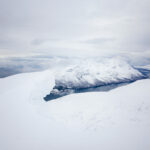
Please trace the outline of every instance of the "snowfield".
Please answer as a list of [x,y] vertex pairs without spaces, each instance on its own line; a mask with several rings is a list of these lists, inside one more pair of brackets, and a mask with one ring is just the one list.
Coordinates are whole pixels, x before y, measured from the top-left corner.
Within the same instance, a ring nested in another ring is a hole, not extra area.
[[[55,85],[55,80],[53,72],[49,71],[29,73],[22,74],[11,76],[6,78],[0,79],[0,150],[149,150],[150,148],[150,91],[150,80],[148,79],[140,80],[128,85],[117,88],[108,92],[96,92],[76,94],[69,95],[52,101],[45,102],[43,98],[46,95],[52,90]],[[137,76],[140,73],[136,72]]]

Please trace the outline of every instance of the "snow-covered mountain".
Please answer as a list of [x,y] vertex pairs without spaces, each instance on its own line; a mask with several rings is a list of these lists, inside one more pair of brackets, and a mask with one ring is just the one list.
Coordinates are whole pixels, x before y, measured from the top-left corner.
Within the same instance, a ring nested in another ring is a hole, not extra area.
[[127,80],[136,80],[134,79],[139,78],[143,75],[140,72],[132,67],[127,63],[125,61],[113,59],[112,59],[102,62],[87,61],[81,62],[77,65],[72,66],[68,67],[67,68],[56,73],[55,79],[56,83],[56,86],[61,86],[65,88],[87,88],[93,86],[97,86],[110,83],[115,83]]
[[105,85],[116,84],[129,82],[134,81],[138,79],[144,78],[144,75],[136,69],[134,68],[126,62],[120,59],[112,58],[110,59],[105,59],[100,61],[90,60],[83,60],[74,65],[70,65],[65,68],[60,69],[56,71],[55,72],[55,86],[49,95],[45,98],[46,100],[55,98],[79,91],[83,89],[93,88],[98,87]]
[[[145,70],[145,68],[137,69],[132,66],[125,61],[114,58],[116,59],[88,60],[76,61],[64,66],[64,64],[60,67],[40,72],[24,73],[7,77],[0,80],[0,150],[63,150],[61,149],[70,150],[84,150],[82,149],[91,150],[150,150],[150,145],[149,141],[150,137],[150,91],[150,79],[143,79],[147,77],[149,77],[149,70]],[[112,84],[112,83],[116,84],[124,82],[130,82],[138,79],[142,79],[144,80],[137,81],[125,86],[122,86],[107,92],[91,92],[74,94],[74,90]],[[56,95],[65,94],[63,93],[70,94],[67,92],[72,92],[73,94],[62,97],[52,101],[44,102],[44,97],[50,93]]]

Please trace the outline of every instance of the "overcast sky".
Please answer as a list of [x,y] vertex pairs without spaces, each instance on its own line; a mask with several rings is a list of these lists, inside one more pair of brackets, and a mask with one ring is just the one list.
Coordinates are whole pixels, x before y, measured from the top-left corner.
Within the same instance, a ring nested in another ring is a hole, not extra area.
[[33,54],[35,55],[39,54],[44,55],[83,56],[94,56],[112,54],[130,54],[150,56],[150,0],[0,0],[0,56],[19,55],[29,55]]

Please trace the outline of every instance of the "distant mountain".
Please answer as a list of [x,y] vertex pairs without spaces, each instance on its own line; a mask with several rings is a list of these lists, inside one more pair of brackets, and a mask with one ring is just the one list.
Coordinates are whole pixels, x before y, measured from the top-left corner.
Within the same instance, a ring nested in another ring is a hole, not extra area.
[[116,59],[111,58],[113,59],[106,59],[101,61],[97,61],[91,60],[81,61],[74,65],[70,65],[69,67],[63,68],[56,71],[55,72],[55,86],[48,97],[45,98],[46,100],[55,98],[79,91],[83,89],[93,88],[102,86],[106,85],[123,83],[130,82],[134,81],[138,79],[144,78],[144,75],[139,71],[126,62],[120,59]]

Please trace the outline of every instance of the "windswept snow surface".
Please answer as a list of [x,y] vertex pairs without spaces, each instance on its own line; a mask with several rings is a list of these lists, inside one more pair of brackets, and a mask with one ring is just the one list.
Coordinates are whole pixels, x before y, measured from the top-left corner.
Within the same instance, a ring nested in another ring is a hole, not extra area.
[[150,79],[141,80],[125,86],[106,92],[99,92],[76,94],[66,96],[53,101],[45,102],[43,98],[47,92],[51,91],[54,86],[54,79],[52,71],[43,71],[45,72],[29,73],[16,75],[2,79],[0,79],[0,149],[4,150],[76,150],[149,150],[150,148],[150,103]]

